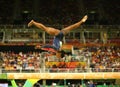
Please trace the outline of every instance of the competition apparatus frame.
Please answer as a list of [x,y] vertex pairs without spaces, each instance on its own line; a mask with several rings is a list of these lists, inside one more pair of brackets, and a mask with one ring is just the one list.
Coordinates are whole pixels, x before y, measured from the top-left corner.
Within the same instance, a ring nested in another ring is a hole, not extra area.
[[94,72],[90,72],[92,73],[12,73],[0,74],[0,79],[6,79],[11,80],[12,87],[18,87],[15,81],[16,80],[18,79],[21,80],[25,79],[26,81],[23,87],[31,87],[38,81],[42,79],[46,79],[44,80],[51,79],[120,79],[120,73],[118,72],[96,72],[98,73]]
[[87,72],[85,73],[4,73],[0,74],[0,79],[7,79],[11,81],[12,87],[18,87],[15,81],[16,80],[18,79],[21,80],[25,79],[26,81],[23,87],[31,87],[38,81],[42,79],[46,79],[44,80],[51,79],[120,79],[120,73],[118,72],[89,72],[91,73]]
[[96,73],[92,72],[93,73],[7,73],[6,75],[6,79],[120,79],[120,73],[118,72],[102,72],[104,73],[100,72]]
[[5,74],[1,73],[0,75],[0,79],[120,79],[120,72],[94,72],[90,73],[3,73]]

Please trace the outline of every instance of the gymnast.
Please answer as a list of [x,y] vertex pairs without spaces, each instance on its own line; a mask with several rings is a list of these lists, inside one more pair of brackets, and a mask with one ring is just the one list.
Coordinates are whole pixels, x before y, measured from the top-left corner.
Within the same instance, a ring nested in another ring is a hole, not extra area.
[[80,21],[76,23],[64,28],[61,30],[50,27],[48,27],[44,25],[41,23],[35,22],[37,21],[32,20],[28,23],[28,27],[31,27],[33,25],[40,29],[45,31],[46,32],[50,35],[53,35],[54,36],[53,45],[51,47],[55,49],[57,51],[61,51],[61,44],[60,44],[64,36],[70,32],[72,30],[77,28],[83,23],[87,20],[88,16],[86,14]]

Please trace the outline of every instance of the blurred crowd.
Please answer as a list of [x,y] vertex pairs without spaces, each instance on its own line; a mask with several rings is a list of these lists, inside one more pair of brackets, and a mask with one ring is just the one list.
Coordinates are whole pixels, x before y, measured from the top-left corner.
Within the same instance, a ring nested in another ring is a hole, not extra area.
[[40,54],[36,52],[32,52],[24,53],[21,52],[17,53],[12,52],[8,51],[10,52],[1,52],[0,58],[3,62],[1,64],[1,68],[5,70],[21,70],[19,69],[28,70],[26,69],[33,70],[38,70],[36,69],[40,68]]
[[108,71],[112,72],[112,70],[116,71],[114,70],[120,71],[120,48],[118,47],[113,46],[110,46],[106,47],[96,47],[92,52],[92,61],[91,59],[92,65],[91,63],[91,68],[95,68],[97,70],[94,70],[99,72],[100,71],[101,72],[103,71],[107,71],[110,72]]
[[57,58],[56,55],[51,55],[47,52],[30,52],[24,53],[22,52],[16,53],[12,51],[4,52],[0,52],[0,61],[1,69],[4,70],[13,70],[11,71],[20,70],[28,70],[39,71],[41,69],[45,68],[49,70],[57,69],[58,70],[62,69],[66,70],[70,69],[69,70],[80,72],[115,72],[119,72],[120,70],[120,47],[113,46],[109,46],[103,47],[104,46],[96,47],[92,46],[94,47],[82,47],[76,50],[74,50],[74,54],[63,53],[65,54],[64,55],[62,58]]

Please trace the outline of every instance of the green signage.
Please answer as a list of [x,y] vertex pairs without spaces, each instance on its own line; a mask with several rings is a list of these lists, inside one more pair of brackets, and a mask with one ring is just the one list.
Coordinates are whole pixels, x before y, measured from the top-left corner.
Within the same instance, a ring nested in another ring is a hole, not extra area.
[[0,79],[7,79],[7,74],[2,74],[1,72],[0,77]]

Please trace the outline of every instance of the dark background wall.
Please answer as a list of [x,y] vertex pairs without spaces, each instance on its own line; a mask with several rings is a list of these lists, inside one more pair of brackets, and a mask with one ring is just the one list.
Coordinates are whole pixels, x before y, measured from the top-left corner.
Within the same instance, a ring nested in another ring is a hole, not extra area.
[[25,53],[32,52],[43,52],[43,51],[39,49],[35,49],[35,46],[31,46],[21,45],[13,46],[15,45],[10,46],[12,45],[2,46],[4,45],[0,46],[0,52],[13,52],[17,53],[21,52]]
[[83,16],[83,15],[87,14],[89,15],[89,19],[86,24],[107,24],[111,25],[112,24],[116,25],[120,24],[120,4],[119,0],[0,0],[0,24],[24,24],[28,23],[29,20],[33,19],[41,22],[45,24],[51,24],[49,25],[58,24],[70,25],[70,24],[80,20]]

